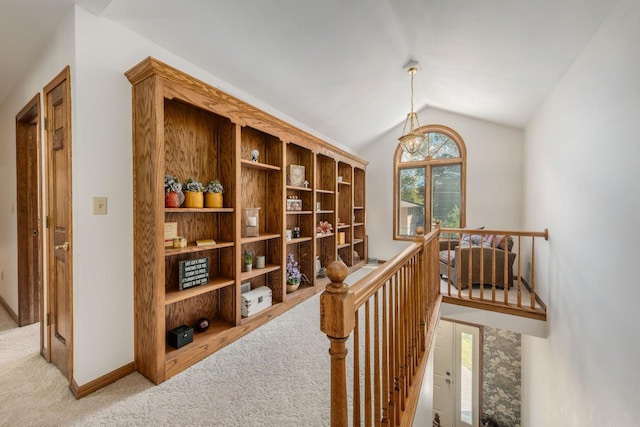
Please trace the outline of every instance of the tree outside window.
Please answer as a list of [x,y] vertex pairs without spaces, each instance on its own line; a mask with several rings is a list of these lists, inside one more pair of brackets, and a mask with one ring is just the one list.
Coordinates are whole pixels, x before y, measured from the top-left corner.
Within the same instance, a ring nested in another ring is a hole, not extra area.
[[394,239],[410,239],[416,235],[416,228],[422,225],[428,233],[435,221],[439,220],[442,227],[463,227],[465,223],[465,212],[464,208],[465,194],[466,150],[462,138],[450,128],[439,125],[429,125],[418,129],[425,133],[425,141],[416,153],[410,154],[398,147],[394,159],[395,186],[394,191]]

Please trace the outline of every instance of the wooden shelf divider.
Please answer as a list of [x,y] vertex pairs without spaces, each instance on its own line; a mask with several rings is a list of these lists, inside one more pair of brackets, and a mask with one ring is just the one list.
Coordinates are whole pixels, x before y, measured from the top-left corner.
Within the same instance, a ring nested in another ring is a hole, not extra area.
[[283,237],[279,234],[260,234],[262,235],[251,237],[243,237],[239,243],[244,244],[262,241]]
[[263,268],[259,269],[254,267],[251,272],[242,272],[239,279],[243,282],[252,278],[267,274],[271,272],[276,271],[282,268],[281,265],[268,264]]
[[192,253],[206,251],[214,250],[227,247],[232,247],[236,244],[233,242],[228,242],[216,241],[215,245],[196,246],[195,244],[189,244],[183,248],[165,248],[165,257],[173,256],[188,253]]
[[235,209],[231,208],[164,208],[165,213],[233,213]]
[[[352,253],[355,244],[359,255],[366,258],[365,204],[364,199],[366,161],[351,154],[149,56],[125,73],[132,85],[134,204],[134,338],[136,370],[153,382],[159,384],[324,289],[330,280],[317,277],[316,259],[325,267],[341,255],[351,271],[361,265]],[[175,176],[182,182],[192,177],[203,182],[218,179],[224,187],[223,208],[164,208],[164,187],[160,184],[165,174]],[[252,288],[266,286],[272,291],[272,306],[245,319],[241,315],[241,284],[250,280]],[[178,285],[180,262],[208,258],[209,283],[180,291]],[[193,342],[178,349],[168,346],[166,337],[169,331],[181,325],[193,326],[202,317],[209,319],[210,327],[204,332],[194,334]],[[286,257],[293,255],[310,283],[304,283],[294,292],[286,293]],[[183,248],[164,247],[156,243],[163,240],[165,223],[175,223],[189,244]],[[247,237],[244,222],[245,209],[259,207],[259,236]],[[242,256],[245,250],[265,257],[265,268],[243,272]],[[318,235],[316,229],[319,221],[327,221],[346,234],[346,244],[336,245],[336,232]],[[286,198],[300,199],[303,211],[286,211]],[[216,245],[196,246],[196,239],[215,239]],[[286,241],[286,230],[294,230],[304,236]],[[338,227],[338,220],[353,223]],[[259,161],[251,161],[257,150]]]
[[172,304],[199,295],[217,290],[227,286],[233,285],[236,282],[232,279],[230,279],[217,277],[212,279],[206,284],[183,290],[172,291],[165,294],[165,305]]
[[302,238],[297,238],[286,241],[287,246],[288,245],[291,245],[301,243],[312,240],[312,238],[310,237],[300,237]]
[[264,163],[249,161],[251,160],[241,159],[240,161],[242,166],[248,168],[250,168],[262,170],[268,170],[279,171],[282,169],[279,167]]

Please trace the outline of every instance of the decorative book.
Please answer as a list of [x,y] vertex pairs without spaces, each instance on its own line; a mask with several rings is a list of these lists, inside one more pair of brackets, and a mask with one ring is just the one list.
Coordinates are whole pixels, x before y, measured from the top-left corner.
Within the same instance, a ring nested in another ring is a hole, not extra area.
[[177,237],[178,222],[164,222],[164,247],[173,247],[173,239]]
[[200,240],[196,240],[196,246],[211,246],[216,245],[216,244],[215,240],[211,239],[198,239]]

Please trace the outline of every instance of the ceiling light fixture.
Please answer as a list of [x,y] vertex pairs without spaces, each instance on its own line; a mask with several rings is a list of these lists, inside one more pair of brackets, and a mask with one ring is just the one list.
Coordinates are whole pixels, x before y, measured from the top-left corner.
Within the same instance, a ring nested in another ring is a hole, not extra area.
[[[418,70],[418,62],[414,61],[409,61],[404,67],[411,76],[411,112],[408,114],[403,128],[402,135],[399,139],[400,144],[403,150],[409,154],[413,154],[417,152],[423,144],[425,138],[424,134],[413,130],[420,127],[417,114],[414,112],[413,99],[413,81],[414,75]],[[408,133],[405,133],[408,124],[410,125]]]

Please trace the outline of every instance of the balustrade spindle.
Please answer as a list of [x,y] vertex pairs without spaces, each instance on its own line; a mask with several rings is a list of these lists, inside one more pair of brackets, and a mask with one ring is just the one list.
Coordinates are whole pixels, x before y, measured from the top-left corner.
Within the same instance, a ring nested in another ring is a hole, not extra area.
[[518,236],[518,247],[517,262],[518,260],[517,267],[517,305],[519,308],[522,307],[521,300],[521,285],[522,281],[521,274],[522,276],[521,269],[521,236]]
[[503,257],[503,286],[504,304],[508,304],[509,277],[508,276],[508,264],[509,256],[508,258],[509,246],[510,236],[506,234],[505,239],[505,250],[504,248],[505,253]]
[[535,261],[535,239],[532,239],[531,254],[531,272],[530,270],[531,278],[531,309],[535,309]]
[[494,239],[492,246],[492,298],[492,302],[496,303],[496,242]]
[[[437,319],[436,304],[440,296],[440,281],[438,277],[439,230],[425,238],[421,234],[414,244],[371,274],[371,278],[364,278],[350,288],[344,283],[348,270],[342,263],[331,263],[326,270],[331,282],[321,296],[321,329],[330,339],[331,371],[331,426],[362,425],[393,426],[410,424],[416,409],[422,380],[433,333],[429,322],[435,323]],[[354,374],[347,376],[346,367],[347,348],[345,342],[352,333],[354,337],[352,355]],[[347,401],[347,379],[354,381],[351,402]],[[429,342],[426,334],[429,329]]]

